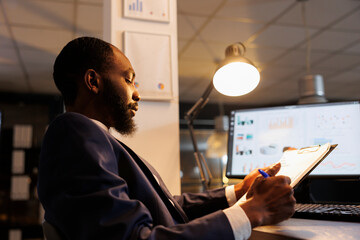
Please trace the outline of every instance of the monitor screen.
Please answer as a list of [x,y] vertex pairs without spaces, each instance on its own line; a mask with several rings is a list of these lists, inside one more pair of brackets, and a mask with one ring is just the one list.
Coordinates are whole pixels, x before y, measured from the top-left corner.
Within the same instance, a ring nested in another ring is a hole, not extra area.
[[318,166],[314,169],[310,176],[315,177],[331,176],[354,177],[360,177],[360,106],[359,102],[342,102],[340,103],[312,104],[251,109],[237,110],[231,112],[229,133],[228,150],[228,161],[226,174],[229,178],[234,177],[242,178],[255,168],[262,168],[270,165],[280,160],[284,147],[290,147],[299,148],[327,143],[338,144],[337,148]]

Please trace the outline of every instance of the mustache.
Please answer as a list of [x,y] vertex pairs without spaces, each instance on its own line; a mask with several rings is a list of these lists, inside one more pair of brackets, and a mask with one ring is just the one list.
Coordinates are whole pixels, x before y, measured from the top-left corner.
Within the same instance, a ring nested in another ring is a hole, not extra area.
[[137,111],[138,109],[138,103],[134,102],[136,103],[129,103],[128,106],[129,109],[132,109]]

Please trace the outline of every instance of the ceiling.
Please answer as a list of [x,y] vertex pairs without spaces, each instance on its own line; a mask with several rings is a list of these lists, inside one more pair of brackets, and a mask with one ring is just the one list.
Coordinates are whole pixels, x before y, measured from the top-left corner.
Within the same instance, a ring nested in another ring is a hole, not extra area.
[[[310,73],[323,75],[324,79],[326,97],[332,101],[360,99],[360,0],[311,0],[302,2],[293,0],[177,0],[178,14],[179,95],[182,102],[194,102],[203,92],[211,80],[217,64],[224,56],[225,48],[232,43],[241,42],[246,46],[245,57],[251,59],[260,70],[261,78],[260,85],[252,92],[242,97],[225,97],[214,91],[211,96],[211,102],[243,104],[255,106],[282,104],[289,102],[296,102],[299,97],[298,83],[300,78],[307,73],[306,63],[310,63]],[[0,0],[0,91],[49,94],[58,93],[53,83],[51,75],[52,65],[57,54],[66,43],[76,37],[86,35],[102,37],[102,0]],[[306,36],[308,36],[311,47],[311,55],[306,55],[307,45]],[[302,17],[305,12],[306,28]],[[306,56],[310,56],[310,60],[306,61]]]

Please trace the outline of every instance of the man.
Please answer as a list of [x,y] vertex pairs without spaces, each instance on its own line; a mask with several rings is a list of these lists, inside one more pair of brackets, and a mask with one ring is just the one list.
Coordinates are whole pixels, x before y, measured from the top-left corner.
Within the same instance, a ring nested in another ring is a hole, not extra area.
[[[122,134],[132,134],[136,128],[132,119],[137,111],[140,95],[134,85],[135,73],[129,61],[121,51],[114,46],[96,38],[83,37],[73,40],[65,46],[55,61],[53,74],[55,83],[63,96],[67,112],[56,119],[50,125],[44,138],[40,160],[38,190],[40,200],[45,210],[45,220],[54,226],[65,239],[198,239],[246,239],[251,235],[251,227],[279,222],[288,218],[293,214],[295,201],[289,178],[284,176],[264,178],[253,172],[246,177],[243,182],[232,187],[218,189],[199,194],[185,194],[173,198],[155,170],[128,147],[109,134],[108,128],[113,127]],[[272,176],[276,174],[280,167],[276,165],[265,170]],[[251,184],[252,186],[248,194],[248,200],[242,203],[235,202],[248,191]]]

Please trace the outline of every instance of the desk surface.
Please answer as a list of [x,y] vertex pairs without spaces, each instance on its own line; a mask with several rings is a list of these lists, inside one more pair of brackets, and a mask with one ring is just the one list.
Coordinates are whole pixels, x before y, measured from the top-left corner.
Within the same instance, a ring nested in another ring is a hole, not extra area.
[[264,240],[302,239],[321,240],[336,240],[340,239],[353,240],[360,240],[360,223],[329,221],[318,220],[300,219],[292,218],[276,225],[258,227],[253,230],[252,235],[250,239],[253,240],[259,239]]

